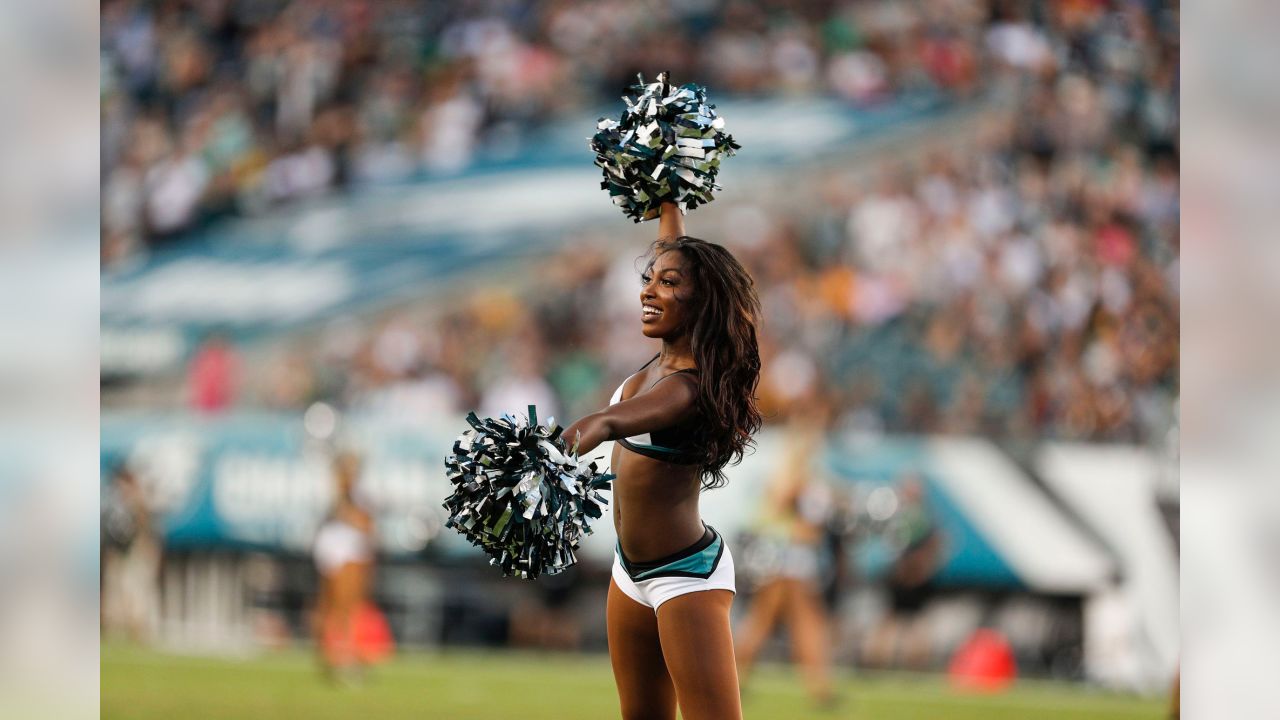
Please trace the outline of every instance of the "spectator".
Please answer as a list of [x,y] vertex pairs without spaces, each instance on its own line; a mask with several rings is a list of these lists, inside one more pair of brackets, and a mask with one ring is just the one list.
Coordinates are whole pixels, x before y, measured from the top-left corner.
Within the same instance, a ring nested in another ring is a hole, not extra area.
[[220,334],[211,334],[194,353],[188,369],[188,389],[190,406],[201,413],[217,413],[230,408],[237,400],[241,369],[238,355],[226,337]]

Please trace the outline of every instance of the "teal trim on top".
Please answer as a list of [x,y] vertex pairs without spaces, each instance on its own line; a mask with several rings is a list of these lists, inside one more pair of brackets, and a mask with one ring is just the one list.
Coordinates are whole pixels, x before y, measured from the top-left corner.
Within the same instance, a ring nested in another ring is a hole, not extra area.
[[630,442],[631,445],[641,448],[674,454],[683,454],[683,452],[677,449],[662,446]]

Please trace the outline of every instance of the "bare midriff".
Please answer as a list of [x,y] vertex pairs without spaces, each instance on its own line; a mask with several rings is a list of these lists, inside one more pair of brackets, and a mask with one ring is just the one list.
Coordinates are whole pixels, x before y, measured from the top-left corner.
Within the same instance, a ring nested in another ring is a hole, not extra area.
[[705,532],[699,513],[700,474],[698,465],[678,465],[646,457],[615,444],[612,457],[612,467],[616,477],[613,490],[613,512],[615,528],[623,553],[630,562],[646,562],[674,554],[696,543]]

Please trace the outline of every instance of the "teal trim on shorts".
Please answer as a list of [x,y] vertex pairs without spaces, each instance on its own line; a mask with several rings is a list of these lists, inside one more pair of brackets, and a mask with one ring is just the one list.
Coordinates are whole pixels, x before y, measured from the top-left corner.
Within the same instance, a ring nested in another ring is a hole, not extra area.
[[664,577],[686,577],[706,579],[710,577],[718,566],[725,547],[722,536],[712,528],[707,527],[712,539],[707,543],[705,536],[692,546],[670,557],[649,563],[630,563],[622,552],[619,541],[616,550],[624,570],[631,579],[636,582]]

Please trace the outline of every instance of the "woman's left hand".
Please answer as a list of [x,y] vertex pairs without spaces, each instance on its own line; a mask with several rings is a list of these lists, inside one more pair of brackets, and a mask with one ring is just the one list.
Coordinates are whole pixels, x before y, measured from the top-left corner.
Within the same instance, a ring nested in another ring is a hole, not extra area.
[[682,211],[675,202],[668,200],[662,203],[660,208],[658,239],[673,239],[686,235]]

